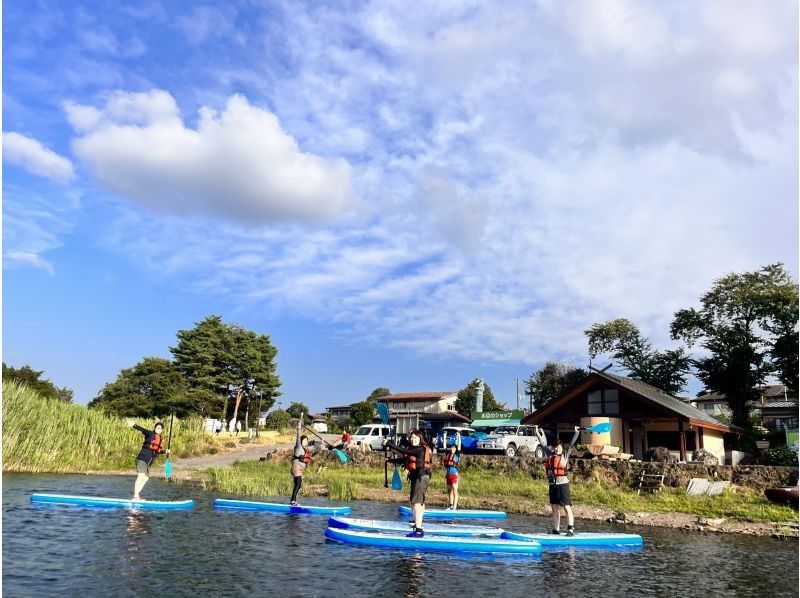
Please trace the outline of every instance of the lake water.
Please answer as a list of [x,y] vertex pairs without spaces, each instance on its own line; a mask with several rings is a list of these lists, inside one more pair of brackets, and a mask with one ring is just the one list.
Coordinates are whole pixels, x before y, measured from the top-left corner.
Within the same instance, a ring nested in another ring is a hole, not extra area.
[[[645,547],[637,551],[580,550],[544,551],[541,557],[469,556],[409,552],[336,544],[324,539],[325,516],[291,516],[262,513],[215,512],[211,503],[216,496],[196,487],[151,480],[143,493],[152,500],[196,499],[193,511],[156,512],[31,505],[28,498],[32,492],[128,497],[132,491],[133,477],[3,474],[3,596],[270,596],[289,597],[480,596],[492,597],[543,596],[798,596],[798,542],[730,535],[705,535],[665,529],[628,527],[615,529],[643,534]],[[360,501],[352,502],[355,517],[397,519],[397,505]],[[508,520],[485,523],[519,531],[548,530],[548,519],[512,515]],[[582,531],[609,530],[605,523],[577,521]]]

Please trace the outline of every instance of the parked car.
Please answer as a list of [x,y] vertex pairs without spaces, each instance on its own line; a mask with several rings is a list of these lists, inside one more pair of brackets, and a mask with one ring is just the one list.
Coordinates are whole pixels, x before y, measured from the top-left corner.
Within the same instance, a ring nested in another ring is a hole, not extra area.
[[328,433],[328,428],[326,420],[314,420],[312,423],[311,428],[316,431],[320,433]]
[[357,446],[362,445],[374,450],[382,450],[382,442],[383,438],[393,435],[394,430],[394,426],[382,424],[367,424],[358,428],[351,438],[351,445]]
[[513,457],[523,450],[532,452],[537,459],[543,459],[545,455],[544,450],[534,432],[534,426],[522,425],[505,425],[499,427],[485,439],[477,441],[477,449],[484,451],[505,453],[508,457]]
[[451,427],[444,427],[438,435],[436,439],[435,446],[439,451],[444,449],[443,441],[444,433],[446,433],[448,438],[448,443],[455,439],[456,433],[461,435],[462,452],[476,452],[478,448],[477,444],[479,440],[487,438],[486,434],[467,427],[453,426]]

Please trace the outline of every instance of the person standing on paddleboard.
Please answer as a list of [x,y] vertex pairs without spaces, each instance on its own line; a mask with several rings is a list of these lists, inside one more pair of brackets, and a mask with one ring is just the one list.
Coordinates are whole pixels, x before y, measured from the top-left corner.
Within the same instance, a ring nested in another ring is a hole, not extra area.
[[448,505],[447,510],[457,510],[459,477],[458,465],[461,457],[461,435],[457,432],[455,438],[448,447],[447,432],[444,432],[442,445],[446,448],[442,458],[442,463],[445,469],[445,479],[447,487],[448,501]]
[[137,476],[134,487],[133,500],[141,500],[140,494],[149,479],[149,475],[150,467],[158,455],[170,452],[162,448],[163,441],[162,437],[163,427],[163,423],[159,422],[156,423],[153,430],[149,430],[135,423],[132,419],[128,419],[127,422],[129,426],[143,433],[144,437],[144,441],[136,460]]
[[574,536],[574,517],[571,507],[571,500],[568,473],[568,461],[571,450],[579,437],[580,427],[575,425],[575,434],[569,443],[565,445],[560,439],[556,439],[554,447],[547,446],[547,441],[543,431],[536,425],[534,431],[547,456],[545,463],[545,468],[549,485],[549,500],[552,511],[553,529],[551,534],[560,534],[561,507],[563,507],[567,515],[568,526],[566,536]]
[[397,445],[385,438],[382,445],[404,455],[404,466],[408,472],[408,477],[411,485],[410,500],[414,519],[412,532],[406,535],[410,537],[424,537],[423,521],[425,506],[425,493],[430,482],[432,462],[432,453],[430,447],[424,442],[421,431],[413,428],[408,435],[410,445],[407,449]]
[[291,473],[294,482],[291,500],[291,505],[295,506],[298,504],[296,500],[302,485],[303,476],[306,468],[311,459],[311,451],[308,445],[308,440],[307,436],[301,434],[303,418],[302,413],[298,421],[296,435],[296,442],[293,453],[291,464]]

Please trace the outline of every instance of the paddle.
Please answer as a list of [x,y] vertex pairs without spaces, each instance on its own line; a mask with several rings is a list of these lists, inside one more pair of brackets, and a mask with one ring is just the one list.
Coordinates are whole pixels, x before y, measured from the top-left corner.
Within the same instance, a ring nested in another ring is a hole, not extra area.
[[395,464],[394,472],[392,478],[392,490],[402,490],[403,486],[401,478],[398,469],[397,464]]
[[174,412],[171,416],[170,424],[170,428],[168,438],[167,456],[165,463],[165,476],[167,479],[171,477],[172,473],[172,464],[170,460],[170,454],[171,440],[174,418]]
[[[377,403],[376,408],[383,424],[388,426],[389,422],[389,412],[388,405],[384,403]],[[384,487],[389,488],[388,479],[388,448],[384,446],[384,454],[385,458],[384,465]],[[397,489],[395,486],[395,476],[397,476],[399,481],[399,475],[397,471],[397,467],[395,465],[395,474],[393,475],[392,484],[393,489]],[[400,482],[400,488],[402,488],[402,482]]]
[[611,423],[607,422],[603,422],[605,423],[601,423],[581,428],[586,431],[594,433],[606,433],[611,431],[612,427]]
[[341,450],[336,448],[328,442],[313,430],[303,425],[302,427],[307,431],[311,433],[318,438],[331,449],[334,451],[342,463],[346,463],[349,459],[347,455]]

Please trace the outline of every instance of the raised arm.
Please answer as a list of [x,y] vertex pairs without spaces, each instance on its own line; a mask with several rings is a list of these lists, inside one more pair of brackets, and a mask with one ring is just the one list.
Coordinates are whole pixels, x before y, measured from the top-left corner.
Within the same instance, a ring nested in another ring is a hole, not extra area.
[[538,426],[534,426],[534,434],[539,442],[540,445],[543,449],[546,455],[549,456],[553,454],[553,450],[548,446],[546,436],[543,430]]
[[563,457],[565,460],[569,458],[572,449],[575,445],[580,433],[580,427],[575,425],[575,432],[573,436],[568,445],[565,446],[564,449]]
[[296,441],[294,449],[294,455],[300,457],[304,455],[304,450],[302,446],[301,438],[302,426],[302,413],[298,421],[296,432]]

